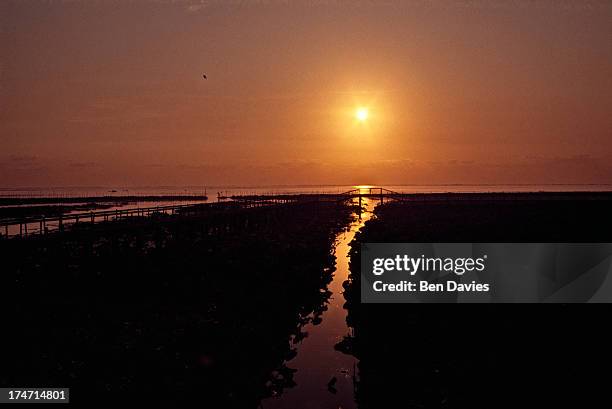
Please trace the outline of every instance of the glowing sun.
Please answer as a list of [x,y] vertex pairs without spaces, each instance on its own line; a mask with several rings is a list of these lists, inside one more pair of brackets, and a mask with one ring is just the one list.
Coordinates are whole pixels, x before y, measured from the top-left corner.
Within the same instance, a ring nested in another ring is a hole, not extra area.
[[368,118],[369,114],[368,109],[364,107],[359,107],[355,112],[355,118],[360,122],[365,122]]

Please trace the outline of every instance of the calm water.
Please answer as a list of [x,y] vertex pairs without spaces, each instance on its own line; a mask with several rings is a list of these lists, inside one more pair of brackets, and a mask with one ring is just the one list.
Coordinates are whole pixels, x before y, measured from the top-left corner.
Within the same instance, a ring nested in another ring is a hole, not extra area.
[[[290,408],[294,409],[319,408],[347,409],[356,407],[354,400],[353,381],[357,362],[354,357],[335,350],[334,346],[344,338],[349,332],[346,322],[347,311],[343,307],[345,302],[342,285],[349,277],[349,245],[356,233],[371,216],[373,204],[369,201],[363,201],[368,210],[363,212],[361,220],[356,219],[345,232],[338,235],[334,252],[336,259],[336,270],[328,289],[331,293],[326,310],[322,316],[322,321],[319,325],[308,324],[303,330],[309,334],[297,347],[297,356],[286,364],[297,371],[294,376],[297,386],[285,390],[281,396],[263,401],[262,405],[264,409],[277,408]],[[328,384],[334,376],[337,380],[334,385],[333,392],[328,389]]]
[[[127,187],[100,186],[84,187],[54,187],[0,188],[0,197],[6,196],[13,197],[36,197],[101,196],[152,195],[208,194],[210,200],[216,200],[218,192],[223,195],[244,194],[297,193],[342,192],[356,188],[352,185],[311,185],[309,186],[271,186],[251,187],[229,186],[161,186]],[[399,192],[413,193],[442,192],[514,192],[537,191],[612,191],[612,184],[556,184],[540,185],[528,184],[470,185],[466,184],[462,185],[456,184],[452,185],[381,185],[385,188]]]

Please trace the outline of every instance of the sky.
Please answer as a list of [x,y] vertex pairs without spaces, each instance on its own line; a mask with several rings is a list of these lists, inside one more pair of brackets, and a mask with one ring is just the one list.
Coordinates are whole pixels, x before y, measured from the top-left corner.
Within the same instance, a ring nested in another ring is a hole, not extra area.
[[[607,0],[491,0],[306,1],[274,0],[146,1],[82,0],[1,0],[0,15],[0,187],[51,186],[90,186],[348,184],[413,184],[612,183],[612,2]],[[367,108],[368,118],[360,122],[354,115],[359,108]]]

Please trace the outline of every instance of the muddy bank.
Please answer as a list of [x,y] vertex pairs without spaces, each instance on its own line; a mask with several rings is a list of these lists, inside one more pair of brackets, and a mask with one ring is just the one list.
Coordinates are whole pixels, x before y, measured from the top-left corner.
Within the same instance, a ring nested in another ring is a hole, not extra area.
[[360,242],[610,242],[612,238],[612,202],[608,196],[596,200],[557,200],[553,197],[517,201],[481,200],[468,203],[450,198],[433,202],[402,203],[392,202],[376,208],[375,215],[356,237],[351,250],[351,276],[345,284],[348,314],[347,323],[355,332],[338,345],[339,349],[355,355],[360,361],[356,397],[360,408],[392,407],[398,398],[408,407],[498,407],[518,403],[550,401],[557,390],[563,390],[566,396],[600,396],[604,389],[582,389],[577,382],[598,385],[603,380],[591,370],[594,361],[605,367],[612,363],[609,345],[611,338],[605,326],[610,309],[608,305],[522,305],[394,304],[364,305],[360,303]]
[[4,352],[0,383],[8,385],[64,385],[72,388],[71,400],[90,404],[92,395],[100,405],[122,400],[179,405],[194,402],[210,407],[255,408],[264,397],[281,394],[283,389],[294,385],[293,372],[283,363],[296,355],[295,345],[304,335],[301,328],[321,315],[329,293],[325,290],[334,268],[333,245],[334,236],[349,223],[351,208],[335,203],[307,203],[269,208],[245,209],[186,219],[166,217],[159,223],[116,223],[114,229],[89,229],[85,226],[64,234],[40,239],[7,241],[0,246],[3,265],[2,286],[9,295],[4,312],[11,330]]
[[146,202],[177,201],[205,201],[209,198],[205,195],[111,195],[107,196],[75,196],[39,197],[0,197],[0,206],[11,206],[33,204],[79,203],[111,203],[119,201],[126,202],[135,202],[133,201]]
[[0,207],[0,219],[7,218],[34,217],[53,217],[76,211],[90,211],[107,209],[128,204],[129,202],[122,202],[102,203],[95,203],[95,202],[77,205],[42,205],[20,206],[14,206]]

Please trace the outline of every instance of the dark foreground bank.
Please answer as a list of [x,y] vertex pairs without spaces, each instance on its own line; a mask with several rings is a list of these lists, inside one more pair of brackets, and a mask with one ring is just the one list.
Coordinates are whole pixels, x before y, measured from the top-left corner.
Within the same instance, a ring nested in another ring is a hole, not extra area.
[[256,408],[262,398],[282,393],[283,389],[293,385],[293,371],[285,365],[296,354],[295,346],[304,335],[300,328],[320,316],[329,295],[325,290],[334,270],[333,241],[336,233],[349,223],[351,208],[345,204],[320,202],[251,209],[231,208],[205,216],[181,217],[160,216],[160,220],[129,220],[89,228],[85,225],[64,233],[25,240],[6,240],[0,247],[2,270],[4,345],[1,351],[0,384],[15,386],[59,386],[71,388],[71,401],[82,406],[106,406],[124,401],[180,407]]
[[[208,213],[171,216],[160,214],[92,225],[84,222],[61,233],[0,242],[3,333],[4,347],[0,351],[0,384],[11,386],[44,386],[71,387],[71,400],[81,406],[109,406],[120,401],[178,407],[257,408],[266,397],[277,396],[295,385],[291,359],[299,354],[298,343],[308,335],[303,326],[320,322],[330,293],[326,290],[334,270],[333,244],[335,235],[347,226],[354,208],[340,203],[312,202],[246,209],[228,204]],[[351,277],[345,284],[350,332],[335,348],[359,358],[355,382],[355,398],[359,408],[520,407],[576,398],[585,402],[606,392],[607,369],[611,363],[608,305],[361,305],[359,294],[359,243],[364,242],[534,242],[610,242],[612,235],[611,196],[601,193],[597,197],[581,196],[501,196],[453,195],[384,203],[356,237],[351,250]]]
[[356,237],[351,250],[351,277],[345,284],[349,326],[355,330],[336,347],[359,358],[359,380],[356,386],[356,398],[360,408],[403,407],[519,407],[577,403],[588,406],[590,402],[607,399],[606,375],[601,374],[612,365],[612,339],[608,326],[610,305],[521,305],[417,304],[360,304],[360,242],[612,242],[612,195],[600,194],[596,199],[578,196],[574,199],[539,196],[536,200],[511,200],[494,198],[474,200],[474,195],[451,195],[435,200],[387,203],[376,208],[375,215]]

